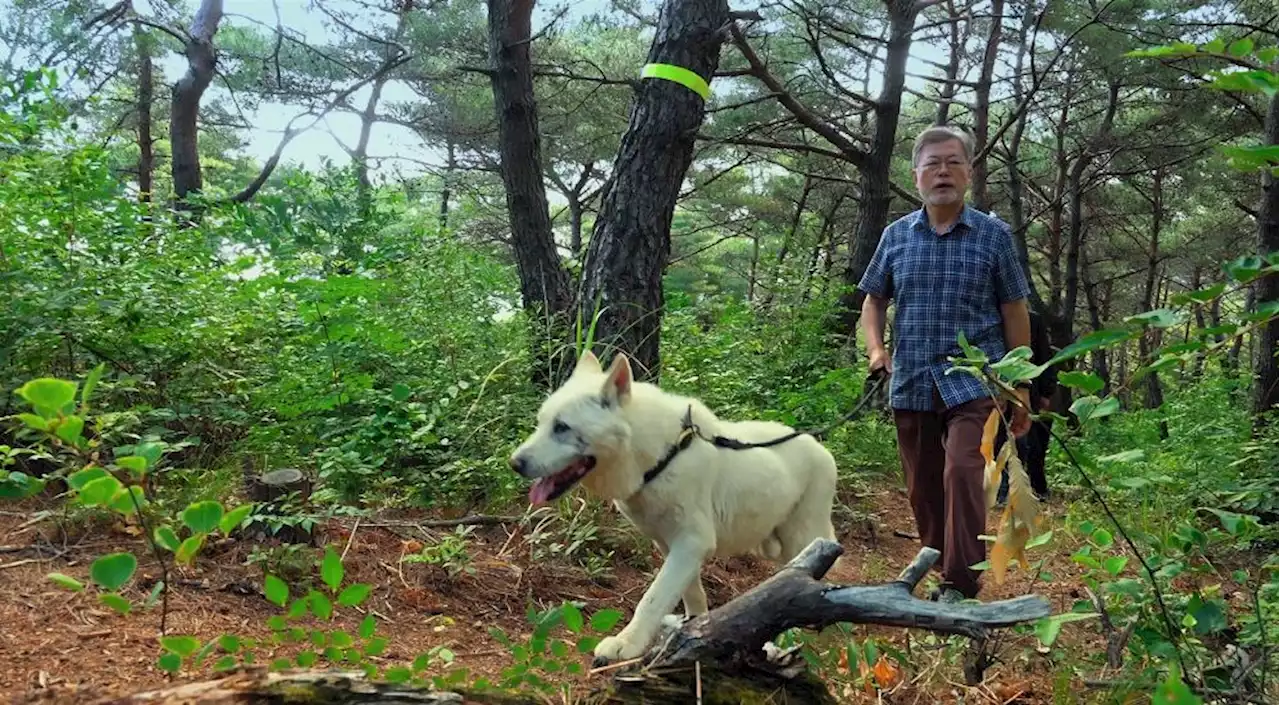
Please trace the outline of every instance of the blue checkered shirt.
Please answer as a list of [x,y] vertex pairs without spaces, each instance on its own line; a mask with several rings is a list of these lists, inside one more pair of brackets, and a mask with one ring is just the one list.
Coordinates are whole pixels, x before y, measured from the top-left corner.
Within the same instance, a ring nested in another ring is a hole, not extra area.
[[893,370],[889,401],[894,409],[926,411],[935,410],[934,393],[935,385],[947,409],[989,395],[982,381],[967,373],[944,374],[951,365],[948,356],[963,357],[956,338],[962,330],[970,344],[983,350],[993,363],[1007,353],[1000,304],[1028,297],[1030,288],[1021,268],[1009,226],[995,217],[965,206],[957,223],[949,233],[939,236],[930,224],[923,208],[905,216],[887,226],[858,288],[879,297],[893,299],[895,307],[893,334]]

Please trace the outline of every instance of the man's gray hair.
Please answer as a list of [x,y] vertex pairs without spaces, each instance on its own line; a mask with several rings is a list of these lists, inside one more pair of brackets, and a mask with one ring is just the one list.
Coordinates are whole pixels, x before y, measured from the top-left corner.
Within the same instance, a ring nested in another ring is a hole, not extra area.
[[920,152],[927,145],[956,140],[960,141],[967,161],[972,161],[974,154],[974,142],[972,136],[964,130],[949,125],[934,125],[919,133],[915,141],[912,154],[912,166],[917,166]]

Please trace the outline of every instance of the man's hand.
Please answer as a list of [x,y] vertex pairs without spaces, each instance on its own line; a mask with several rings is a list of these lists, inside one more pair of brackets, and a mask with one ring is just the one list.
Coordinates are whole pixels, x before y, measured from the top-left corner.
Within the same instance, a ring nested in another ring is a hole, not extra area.
[[869,367],[868,371],[873,374],[879,369],[883,369],[886,374],[892,375],[892,363],[891,356],[887,350],[881,347],[871,349],[869,356]]
[[1020,404],[1014,404],[1011,410],[1010,432],[1017,438],[1023,437],[1029,429],[1031,422],[1029,417],[1030,403],[1030,390],[1026,388],[1017,388],[1016,394]]

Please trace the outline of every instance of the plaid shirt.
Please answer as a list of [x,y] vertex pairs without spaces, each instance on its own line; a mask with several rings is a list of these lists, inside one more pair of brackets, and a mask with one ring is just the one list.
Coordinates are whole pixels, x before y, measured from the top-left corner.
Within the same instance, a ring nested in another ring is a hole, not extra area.
[[951,365],[947,356],[962,357],[956,335],[962,330],[970,344],[984,351],[991,362],[1004,357],[1006,349],[1000,304],[1027,297],[1030,289],[1016,253],[1009,225],[966,205],[952,231],[938,236],[922,208],[887,226],[859,286],[865,293],[895,300],[891,402],[893,409],[933,411],[935,385],[947,409],[988,395],[982,381],[966,373],[944,374]]

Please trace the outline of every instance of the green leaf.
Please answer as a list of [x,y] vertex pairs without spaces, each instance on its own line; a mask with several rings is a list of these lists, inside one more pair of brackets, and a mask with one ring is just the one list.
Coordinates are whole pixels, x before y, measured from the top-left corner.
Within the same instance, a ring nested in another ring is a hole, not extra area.
[[72,415],[64,418],[58,426],[55,434],[63,441],[74,447],[79,447],[83,441],[82,434],[85,423],[85,419],[79,416]]
[[318,618],[322,620],[328,620],[332,617],[333,611],[331,600],[325,594],[318,591],[312,590],[308,595],[312,612]]
[[21,413],[16,416],[29,427],[38,431],[47,432],[51,427],[54,421],[35,414],[27,413]]
[[612,609],[605,609],[595,612],[592,616],[590,622],[592,629],[598,633],[603,633],[608,632],[613,629],[623,616],[620,611]]
[[1124,318],[1125,322],[1136,322],[1156,328],[1167,328],[1182,324],[1186,317],[1184,313],[1173,309],[1163,308],[1138,314]]
[[584,619],[582,614],[576,605],[569,603],[563,604],[562,615],[565,627],[574,633],[580,633],[584,626]]
[[234,669],[238,666],[236,659],[232,656],[223,656],[214,663],[213,670],[216,671],[225,671]]
[[312,651],[303,651],[298,654],[295,660],[298,666],[304,668],[310,668],[318,661],[318,655]]
[[372,614],[368,614],[361,622],[358,629],[359,636],[364,639],[368,639],[372,637],[376,630],[376,620]]
[[1158,686],[1153,694],[1152,702],[1162,705],[1203,705],[1203,701],[1199,696],[1195,695],[1182,679],[1177,665],[1173,664],[1165,681]]
[[1228,624],[1226,612],[1223,604],[1216,600],[1203,600],[1199,594],[1193,594],[1188,602],[1187,607],[1188,614],[1195,619],[1194,630],[1196,634],[1203,636],[1219,632],[1227,628]]
[[388,640],[383,637],[376,637],[378,638],[371,639],[365,649],[365,655],[368,656],[373,657],[381,655],[385,650],[388,644]]
[[280,607],[284,606],[289,596],[289,589],[286,583],[275,575],[267,574],[264,581],[264,595],[267,600]]
[[360,604],[367,598],[371,591],[372,586],[368,584],[355,583],[350,585],[341,592],[337,599],[338,604],[345,607],[352,607]]
[[107,503],[122,489],[122,485],[114,476],[104,475],[88,482],[79,492],[79,501],[86,506],[99,506]]
[[94,561],[90,568],[90,576],[93,581],[107,590],[112,591],[118,590],[122,586],[133,576],[137,566],[137,561],[133,554],[128,552],[118,552],[102,556]]
[[1248,69],[1225,72],[1220,71],[1211,73],[1215,78],[1207,84],[1208,88],[1219,90],[1248,93],[1263,93],[1270,97],[1277,94],[1277,79],[1276,75],[1268,71],[1256,69]]
[[127,599],[120,595],[115,593],[104,593],[99,595],[99,602],[121,615],[127,615],[131,612],[132,606],[131,602]]
[[386,670],[384,677],[387,682],[394,683],[402,683],[406,682],[412,678],[412,672],[409,668],[401,667],[393,667]]
[[1106,559],[1102,562],[1104,569],[1113,577],[1117,577],[1123,570],[1128,561],[1127,556],[1113,556]]
[[151,592],[149,594],[144,606],[146,609],[150,609],[156,605],[159,601],[162,593],[165,589],[166,585],[164,581],[157,581]]
[[1098,419],[1116,413],[1119,409],[1119,398],[1112,396],[1102,401],[1093,395],[1078,398],[1070,407],[1070,412],[1074,414],[1082,421]]
[[38,414],[46,419],[53,418],[60,413],[67,413],[73,408],[77,387],[76,383],[52,378],[42,378],[29,381],[17,390],[17,394],[30,403]]
[[1060,373],[1058,377],[1058,382],[1063,385],[1079,389],[1087,394],[1095,394],[1103,389],[1105,383],[1103,379],[1097,375],[1090,372],[1069,371]]
[[1141,460],[1145,458],[1145,452],[1141,449],[1132,449],[1126,451],[1097,458],[1098,462],[1109,462],[1126,463]]
[[1025,547],[1026,550],[1032,549],[1047,544],[1053,537],[1053,530],[1048,530],[1031,538],[1027,543]]
[[1257,518],[1251,515],[1247,515],[1228,511],[1210,507],[1203,507],[1218,516],[1225,530],[1234,537],[1239,537],[1243,529],[1249,524],[1257,524]]
[[110,475],[105,469],[97,466],[91,466],[78,471],[67,478],[68,485],[79,493],[89,482]]
[[331,592],[335,592],[342,582],[344,571],[340,556],[333,550],[332,546],[326,546],[324,555],[321,566],[321,576],[323,581],[329,588]]
[[134,454],[143,457],[147,464],[147,468],[154,468],[158,463],[164,450],[164,444],[159,442],[145,442],[134,447]]
[[158,658],[157,665],[160,670],[170,673],[176,673],[181,669],[182,661],[181,657],[173,652],[163,654]]
[[171,552],[177,552],[180,547],[180,541],[178,536],[170,526],[166,525],[157,526],[153,533],[156,544]]
[[1244,317],[1246,321],[1253,322],[1262,322],[1275,317],[1280,309],[1280,302],[1274,300],[1257,303],[1256,310],[1252,313],[1248,314]]
[[201,548],[207,534],[199,533],[185,539],[180,545],[178,550],[175,553],[175,561],[181,565],[189,565],[194,559]]
[[1145,58],[1169,58],[1194,55],[1198,53],[1197,47],[1193,44],[1182,42],[1178,42],[1170,45],[1158,46],[1141,49],[1131,50],[1125,54],[1126,57]]
[[200,534],[210,533],[217,528],[223,515],[223,507],[218,501],[204,501],[189,505],[182,513],[181,517],[183,522],[193,533]]
[[112,498],[109,505],[111,509],[123,515],[128,516],[137,512],[137,508],[146,506],[146,502],[143,489],[139,486],[131,486],[120,491]]
[[100,363],[87,375],[81,394],[81,414],[87,414],[89,407],[89,401],[106,369],[106,363]]
[[45,577],[60,587],[74,592],[78,592],[84,589],[85,585],[73,577],[57,572],[52,572]]
[[234,635],[227,634],[219,637],[218,642],[219,647],[226,653],[233,654],[239,651],[242,645],[240,638]]
[[1262,258],[1252,255],[1245,255],[1224,265],[1225,272],[1234,280],[1240,283],[1249,283],[1259,275],[1264,265]]
[[1114,541],[1113,535],[1106,529],[1099,527],[1092,534],[1090,538],[1095,544],[1101,548],[1106,548],[1112,545]]
[[136,477],[142,477],[145,473],[147,469],[147,463],[145,458],[135,455],[130,455],[114,459],[114,463],[119,466],[128,470]]
[[200,641],[194,637],[190,636],[166,636],[160,638],[161,646],[167,651],[178,655],[184,658],[192,656],[201,645]]
[[1231,43],[1227,49],[1227,53],[1236,57],[1243,57],[1248,55],[1254,50],[1254,42],[1251,38],[1245,37]]
[[392,392],[393,399],[394,399],[398,402],[404,402],[411,396],[412,392],[410,388],[405,383],[397,383],[393,385]]
[[1043,618],[1035,623],[1034,632],[1044,646],[1051,646],[1059,635],[1062,624],[1099,617],[1099,613],[1090,613],[1070,612]]
[[254,503],[250,503],[241,505],[224,515],[219,522],[219,529],[225,535],[230,535],[248,516],[252,511],[254,507]]
[[1203,303],[1209,303],[1223,293],[1226,288],[1226,282],[1220,282],[1209,287],[1191,292],[1177,294],[1172,298],[1173,303],[1181,305],[1188,302]]
[[1064,348],[1047,363],[1051,366],[1077,357],[1097,349],[1108,347],[1129,340],[1139,333],[1129,328],[1115,328],[1095,331],[1085,335],[1075,342]]

